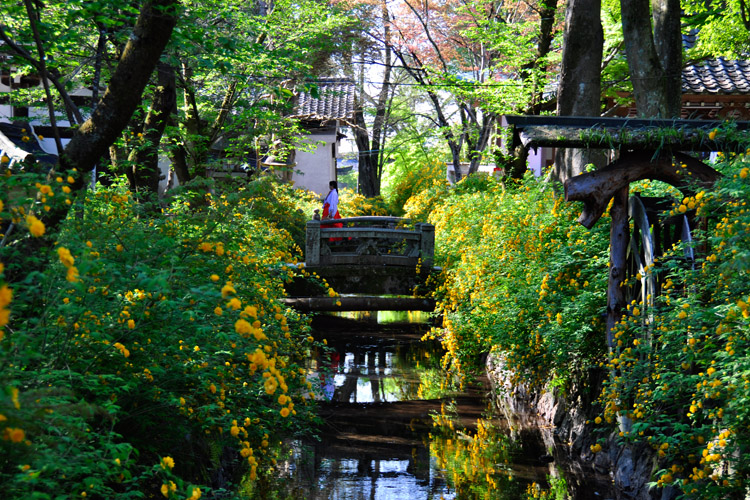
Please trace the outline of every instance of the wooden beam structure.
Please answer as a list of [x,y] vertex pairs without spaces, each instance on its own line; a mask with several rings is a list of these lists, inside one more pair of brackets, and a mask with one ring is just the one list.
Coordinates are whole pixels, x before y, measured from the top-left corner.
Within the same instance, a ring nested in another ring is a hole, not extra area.
[[[719,151],[740,153],[744,151],[747,137],[750,132],[750,122],[733,122],[731,127],[724,121],[665,119],[643,119],[561,116],[524,116],[504,115],[501,119],[501,126],[512,128],[512,142],[509,149],[521,145],[526,148],[535,149],[542,147],[649,151],[664,152],[695,151],[702,152]],[[719,131],[712,137],[711,131]]]
[[584,201],[584,208],[577,222],[589,229],[599,220],[613,196],[621,189],[636,181],[646,179],[658,180],[674,186],[688,194],[698,187],[706,187],[712,185],[719,177],[718,172],[701,161],[682,153],[676,153],[671,157],[654,157],[654,151],[623,152],[618,159],[601,169],[583,174],[567,179],[564,184],[566,201]]
[[630,242],[629,219],[629,187],[632,182],[647,179],[665,182],[688,194],[714,184],[720,176],[718,172],[698,159],[685,153],[716,151],[745,153],[745,145],[750,137],[750,122],[721,122],[702,120],[673,120],[583,117],[525,116],[502,116],[500,125],[512,128],[512,142],[508,149],[521,145],[527,148],[550,147],[612,150],[616,159],[606,167],[569,178],[564,183],[565,201],[582,201],[584,206],[578,221],[589,230],[599,220],[611,202],[610,251],[608,280],[606,341],[610,350],[616,345],[611,331],[623,315],[626,298],[624,284],[628,264],[627,255]]

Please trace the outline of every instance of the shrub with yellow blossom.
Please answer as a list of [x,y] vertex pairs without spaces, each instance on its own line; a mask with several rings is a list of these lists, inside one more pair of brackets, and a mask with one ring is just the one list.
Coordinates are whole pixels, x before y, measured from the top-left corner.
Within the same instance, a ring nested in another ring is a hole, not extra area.
[[[554,378],[565,379],[576,370],[585,370],[604,352],[603,339],[608,238],[607,230],[598,228],[590,233],[575,223],[577,207],[563,202],[541,181],[530,178],[519,184],[504,185],[493,179],[474,176],[461,181],[447,196],[428,202],[433,206],[429,219],[436,226],[436,250],[439,263],[444,268],[444,281],[437,293],[445,324],[435,334],[440,336],[447,351],[445,365],[459,374],[471,371],[490,349],[500,352],[517,377],[540,384]],[[413,206],[420,203],[412,197],[408,205]]]
[[661,292],[651,304],[632,302],[613,331],[618,344],[605,364],[612,375],[602,395],[605,425],[621,424],[620,439],[650,445],[659,461],[653,480],[658,487],[676,487],[688,498],[725,498],[744,497],[749,484],[750,402],[750,282],[747,278],[750,249],[750,182],[744,174],[749,166],[744,155],[735,155],[717,166],[724,175],[713,189],[697,188],[693,193],[677,196],[667,215],[699,217],[690,247],[697,257],[694,264],[685,259],[686,243],[672,249],[649,270],[656,276]]
[[[32,269],[32,277],[0,284],[0,478],[4,498],[82,497],[121,499],[137,497],[200,498],[210,492],[205,472],[222,466],[218,458],[226,449],[236,454],[253,480],[272,471],[280,439],[309,429],[312,406],[303,363],[311,348],[307,319],[280,305],[284,282],[292,277],[285,264],[299,260],[305,217],[295,210],[309,201],[305,197],[296,202],[294,190],[263,180],[225,194],[184,187],[161,212],[146,211],[124,187],[100,188],[80,200],[82,217],[70,218],[54,236],[36,231],[50,242],[34,255],[22,255],[13,244],[0,249],[1,273],[17,277]],[[4,213],[34,232],[34,220],[26,217],[28,203],[45,203],[69,195],[56,186],[75,179],[30,187],[30,197],[6,201]]]

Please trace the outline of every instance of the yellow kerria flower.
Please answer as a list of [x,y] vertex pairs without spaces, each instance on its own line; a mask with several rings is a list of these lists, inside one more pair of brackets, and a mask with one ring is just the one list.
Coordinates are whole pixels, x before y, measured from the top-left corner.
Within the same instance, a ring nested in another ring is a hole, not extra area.
[[264,386],[265,392],[268,394],[273,394],[276,390],[278,386],[278,381],[277,383],[276,379],[272,376],[265,379]]
[[252,329],[252,326],[248,322],[243,319],[240,319],[235,322],[235,329],[238,334],[242,335],[251,333]]
[[200,499],[201,495],[201,491],[199,487],[194,487],[192,491],[192,492],[191,496],[186,499],[188,500],[196,500]]
[[78,276],[79,278],[79,274],[77,268],[74,266],[70,266],[67,271],[66,276],[66,280],[69,282],[77,282],[79,281]]
[[4,307],[10,304],[12,300],[13,293],[11,288],[5,283],[0,289],[0,307]]
[[27,224],[29,228],[30,233],[35,237],[39,237],[44,234],[46,229],[44,223],[34,216],[29,214],[26,219]]
[[119,350],[124,357],[128,358],[130,354],[129,350],[121,343],[117,342],[113,344],[113,348],[114,347]]
[[11,389],[11,399],[15,408],[20,409],[19,393],[19,389],[14,387],[12,388]]
[[127,323],[129,329],[131,329],[131,330],[135,328],[135,323],[133,319],[129,319]]
[[18,443],[22,442],[25,438],[25,430],[18,428],[11,428],[9,427],[4,430],[4,439],[10,441],[14,443]]
[[175,465],[174,460],[170,456],[166,456],[161,459],[161,467],[166,470],[167,469],[173,469]]
[[242,312],[241,315],[242,317],[249,316],[255,318],[257,317],[257,308],[254,306],[246,306]]
[[64,266],[69,267],[73,266],[75,264],[75,260],[68,249],[64,247],[58,247],[58,256],[60,261]]
[[216,274],[212,274],[210,277],[211,281],[216,282],[221,278]]
[[221,289],[222,297],[226,297],[230,294],[236,294],[236,291],[231,282],[227,282]]
[[285,418],[289,416],[290,411],[289,409],[285,407],[286,408],[282,408],[280,411],[281,416]]
[[219,316],[221,316],[223,313],[222,307],[218,306],[214,309],[214,313]]

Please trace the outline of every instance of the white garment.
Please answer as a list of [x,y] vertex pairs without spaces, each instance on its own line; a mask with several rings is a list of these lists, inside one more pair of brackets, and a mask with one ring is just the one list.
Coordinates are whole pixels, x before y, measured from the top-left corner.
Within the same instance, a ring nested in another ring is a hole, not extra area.
[[336,189],[331,189],[324,201],[324,206],[327,202],[329,205],[329,213],[328,211],[330,217],[334,217],[338,210],[337,208],[338,202],[338,193]]

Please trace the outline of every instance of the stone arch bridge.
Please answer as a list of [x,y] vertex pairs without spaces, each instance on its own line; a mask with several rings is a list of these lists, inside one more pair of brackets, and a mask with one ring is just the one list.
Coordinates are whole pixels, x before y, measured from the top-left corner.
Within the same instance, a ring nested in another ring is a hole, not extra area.
[[321,287],[311,286],[308,280],[299,279],[287,287],[288,297],[285,301],[287,305],[306,311],[343,311],[412,310],[433,311],[434,301],[416,296],[415,292],[424,287],[430,275],[439,270],[433,267],[434,249],[434,226],[424,223],[412,224],[410,220],[396,217],[368,216],[337,219],[334,223],[330,221],[310,220],[306,226],[305,270],[324,279],[341,296],[330,297],[321,293]]

